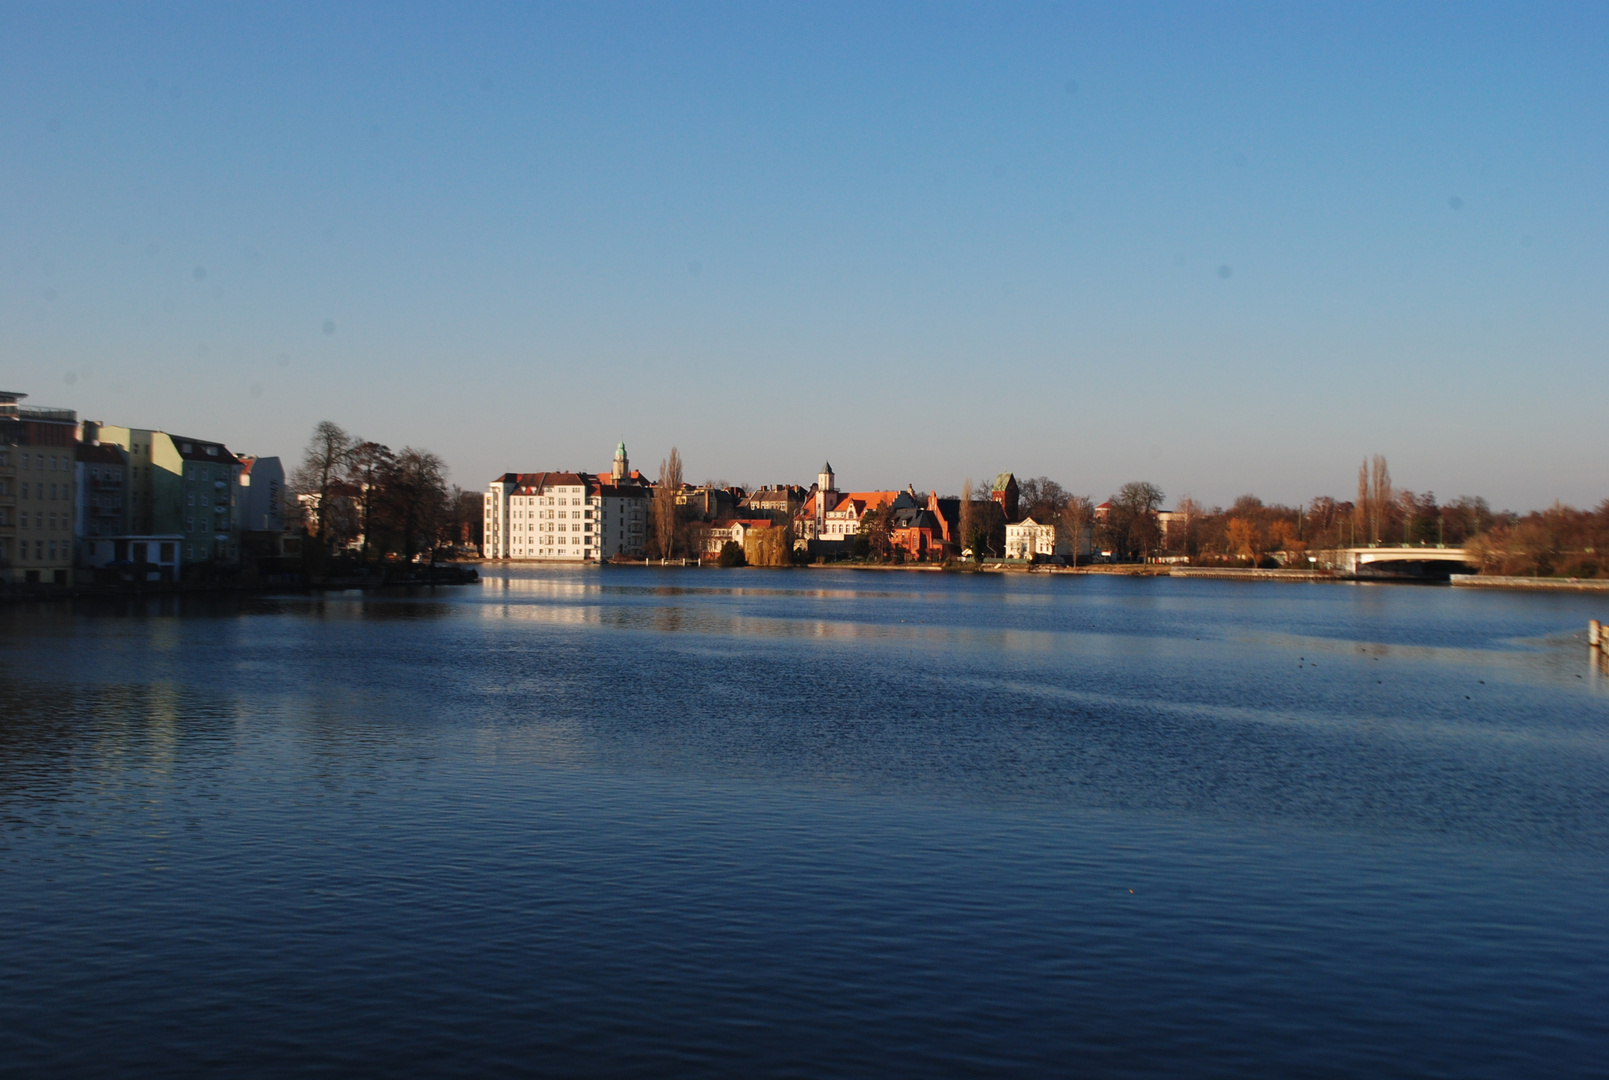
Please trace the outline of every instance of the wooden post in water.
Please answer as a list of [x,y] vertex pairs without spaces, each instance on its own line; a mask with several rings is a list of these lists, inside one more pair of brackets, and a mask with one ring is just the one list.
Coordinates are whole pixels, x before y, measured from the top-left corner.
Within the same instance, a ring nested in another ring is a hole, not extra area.
[[1602,626],[1599,620],[1589,620],[1588,629],[1588,642],[1590,647],[1597,649],[1603,647],[1604,643],[1604,638]]

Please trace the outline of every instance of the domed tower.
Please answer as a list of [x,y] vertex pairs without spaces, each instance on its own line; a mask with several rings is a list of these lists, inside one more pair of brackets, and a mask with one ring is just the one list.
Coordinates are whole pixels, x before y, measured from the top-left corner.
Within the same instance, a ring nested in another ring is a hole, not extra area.
[[617,445],[612,468],[612,481],[617,486],[622,484],[629,475],[629,462],[625,445],[623,441]]

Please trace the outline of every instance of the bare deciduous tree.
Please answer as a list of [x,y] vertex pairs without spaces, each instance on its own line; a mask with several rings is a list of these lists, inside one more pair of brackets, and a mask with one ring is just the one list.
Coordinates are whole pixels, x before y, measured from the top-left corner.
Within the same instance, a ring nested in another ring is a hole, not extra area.
[[970,548],[976,517],[973,506],[974,486],[970,476],[964,479],[960,495],[958,517],[958,539],[963,552]]
[[455,483],[448,492],[446,513],[443,518],[441,534],[436,545],[455,551],[463,547],[481,548],[484,514],[484,498],[479,492],[465,491]]
[[447,495],[444,462],[434,453],[405,446],[383,476],[382,500],[389,530],[394,533],[405,561],[411,561],[416,553],[429,550],[440,530],[440,524],[445,512]]
[[1164,497],[1160,488],[1148,482],[1138,481],[1124,484],[1118,493],[1108,500],[1112,504],[1101,530],[1116,559],[1143,557],[1156,547],[1160,537],[1156,516]]
[[356,441],[342,427],[326,419],[316,425],[305,449],[302,463],[292,478],[292,487],[298,494],[309,496],[316,504],[314,510],[317,522],[316,536],[321,543],[328,543],[332,513],[329,506],[332,491],[342,482],[350,453]]
[[386,478],[396,464],[397,458],[387,446],[370,441],[363,441],[352,447],[348,454],[348,468],[347,477],[355,519],[356,530],[361,537],[361,558],[366,562],[371,549],[374,532],[378,523],[376,509],[379,505]]
[[1070,546],[1072,565],[1077,568],[1079,550],[1082,545],[1084,535],[1089,528],[1094,516],[1093,500],[1087,496],[1069,496],[1060,516],[1060,522],[1067,531]]
[[1024,480],[1020,485],[1019,505],[1022,515],[1041,523],[1054,523],[1065,508],[1071,495],[1059,483],[1045,476]]
[[1381,455],[1374,455],[1369,497],[1370,507],[1370,524],[1371,540],[1377,542],[1381,540],[1385,528],[1386,516],[1392,500],[1392,484],[1385,457]]
[[1357,497],[1354,505],[1353,520],[1354,543],[1367,543],[1369,532],[1368,524],[1369,484],[1368,462],[1365,458],[1360,465],[1357,481]]
[[1200,522],[1206,509],[1190,496],[1186,494],[1176,501],[1175,511],[1179,516],[1164,538],[1168,550],[1194,558],[1200,551]]
[[661,559],[673,556],[676,541],[679,521],[677,496],[683,483],[683,468],[678,449],[673,446],[667,459],[662,460],[650,510],[655,539]]
[[1355,531],[1362,541],[1371,544],[1379,542],[1383,533],[1387,514],[1392,500],[1392,486],[1385,456],[1374,455],[1372,465],[1367,458],[1360,465],[1358,476],[1358,498],[1354,511]]

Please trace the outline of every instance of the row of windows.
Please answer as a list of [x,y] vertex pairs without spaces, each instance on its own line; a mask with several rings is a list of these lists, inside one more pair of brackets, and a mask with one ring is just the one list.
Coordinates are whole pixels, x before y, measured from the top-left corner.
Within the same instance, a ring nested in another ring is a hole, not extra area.
[[[43,481],[32,485],[34,492],[34,499],[47,500],[67,499],[71,497],[70,484],[49,484],[47,490],[47,485]],[[30,497],[30,485],[25,482],[20,485],[20,497],[26,499]],[[9,484],[0,483],[0,488],[9,488]],[[0,494],[8,494],[7,490],[0,490]]]
[[[67,558],[69,553],[69,547],[66,541],[61,542],[59,556],[57,541],[38,540],[33,542],[33,559],[37,561],[46,561],[48,551],[48,561],[55,561],[59,558]],[[18,544],[18,557],[20,561],[27,561],[29,557],[30,545],[28,541],[22,539]],[[0,542],[0,557],[3,557],[3,542]]]
[[[27,452],[18,452],[18,463],[23,470],[29,470],[31,466],[39,470],[64,471],[70,468],[70,459],[67,455],[41,454],[31,455]],[[9,466],[10,451],[0,450],[0,467]]]
[[[527,518],[546,518],[555,517],[553,510],[528,510],[519,508],[528,505],[555,505],[555,499],[533,497],[526,499],[514,498],[507,501],[516,509],[508,510],[508,517],[523,520]],[[557,517],[592,518],[595,514],[590,510],[558,510]],[[492,496],[486,496],[486,521],[497,521],[497,505]],[[602,505],[602,499],[592,499],[591,504],[584,499],[570,499],[567,505]],[[642,509],[630,509],[627,517],[642,519]],[[557,505],[566,505],[565,499],[557,499]],[[599,510],[596,517],[605,517],[603,510]]]
[[[516,518],[525,517],[553,517],[553,510],[524,510],[519,508],[525,505],[544,505],[533,499],[527,503],[509,499],[515,509],[508,510],[508,517]],[[558,510],[558,517],[565,517],[566,513],[572,517],[592,517],[592,510]],[[497,517],[497,506],[493,505],[488,510],[488,517]],[[631,510],[631,517],[642,517],[642,510]],[[603,499],[594,499],[591,505],[599,506]],[[577,498],[572,505],[588,505]],[[557,504],[564,505],[563,498]],[[603,510],[598,510],[602,516]]]
[[[578,487],[553,489],[561,494],[554,496],[514,496],[509,500],[516,505],[586,505],[588,500],[578,497],[583,490]],[[489,494],[485,497],[488,505],[495,503],[497,495]],[[599,499],[595,497],[591,501],[591,505],[598,505]]]
[[221,559],[233,559],[237,553],[234,545],[219,541],[214,541],[213,551],[209,553],[207,544],[203,543],[185,545],[186,558],[192,561],[215,557]]
[[585,519],[590,520],[593,516],[593,511],[589,509],[585,511],[523,510],[512,511],[510,515],[513,519],[523,520],[533,518],[553,519],[556,515],[558,519],[565,520],[573,516],[577,520]]
[[[36,512],[32,514],[33,528],[42,530],[48,528],[52,530],[59,528],[65,529],[71,526],[71,520],[69,514],[65,513],[60,514],[58,523],[58,515],[54,513],[49,514],[47,527],[47,515],[42,512]],[[25,511],[18,515],[18,523],[21,528],[25,529],[29,528],[30,514]],[[0,525],[6,524],[4,517],[5,512],[0,509]]]
[[[59,561],[70,557],[71,547],[68,541],[41,540],[33,541],[22,540],[17,543],[17,557],[19,561]],[[235,546],[222,542],[212,544],[213,551],[209,552],[209,545],[205,543],[183,545],[185,557],[189,561],[201,560],[213,556],[220,558],[234,558]],[[170,542],[160,543],[160,551],[150,551],[145,543],[133,543],[131,554],[135,562],[143,562],[158,554],[161,564],[174,562],[174,544]],[[0,537],[0,562],[9,558],[9,540]],[[153,543],[150,548],[159,546]]]
[[[59,514],[51,513],[22,511],[18,514],[17,521],[18,526],[23,529],[33,528],[42,530],[47,529],[53,530],[69,528],[72,524],[71,515],[65,512]],[[207,532],[212,530],[214,526],[203,519],[198,526],[194,517],[186,517],[185,532]],[[0,527],[9,525],[9,510],[0,507]]]

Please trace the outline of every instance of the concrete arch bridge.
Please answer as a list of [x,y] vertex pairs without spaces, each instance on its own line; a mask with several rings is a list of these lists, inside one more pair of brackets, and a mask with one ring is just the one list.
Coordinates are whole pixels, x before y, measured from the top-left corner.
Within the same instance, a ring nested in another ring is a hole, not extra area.
[[1478,569],[1477,561],[1463,548],[1436,546],[1397,546],[1375,545],[1312,552],[1316,566],[1361,579],[1404,580],[1447,580],[1453,574],[1475,573]]

